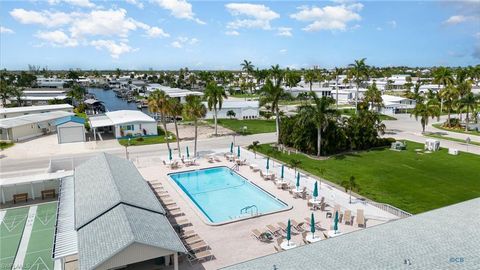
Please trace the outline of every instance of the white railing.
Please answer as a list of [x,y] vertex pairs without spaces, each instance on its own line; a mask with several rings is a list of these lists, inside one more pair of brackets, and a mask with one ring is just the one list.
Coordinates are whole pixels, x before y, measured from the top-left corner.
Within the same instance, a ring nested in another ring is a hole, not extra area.
[[388,204],[369,201],[368,203],[382,210],[390,213],[401,218],[405,218],[413,215],[403,210]]

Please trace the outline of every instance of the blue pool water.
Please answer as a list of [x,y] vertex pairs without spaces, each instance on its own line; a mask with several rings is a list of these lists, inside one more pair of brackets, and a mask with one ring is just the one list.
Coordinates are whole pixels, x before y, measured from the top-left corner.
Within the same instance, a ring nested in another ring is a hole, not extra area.
[[[247,206],[256,205],[259,214],[263,214],[282,210],[288,207],[285,203],[277,199],[265,191],[250,182],[227,167],[217,167],[200,170],[170,174],[170,176],[179,187],[185,192],[211,223],[221,223],[241,218],[249,215],[241,214],[241,209]],[[252,209],[255,214],[256,210]]]

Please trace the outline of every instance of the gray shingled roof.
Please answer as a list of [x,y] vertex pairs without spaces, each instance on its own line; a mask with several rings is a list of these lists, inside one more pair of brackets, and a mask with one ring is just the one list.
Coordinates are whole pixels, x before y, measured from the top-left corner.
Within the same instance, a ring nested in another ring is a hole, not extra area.
[[[414,216],[380,225],[300,247],[287,251],[259,258],[223,268],[230,270],[274,269],[274,264],[278,270],[295,269],[461,269],[479,269],[480,263],[480,216],[480,198],[472,200],[420,214]],[[463,262],[452,262],[451,258],[463,258]],[[410,261],[411,265],[405,264],[406,259]]]
[[75,184],[75,226],[78,229],[120,203],[128,204],[160,213],[165,214],[165,211],[151,190],[147,183],[140,174],[132,162],[106,153],[101,153],[77,167],[74,172]]
[[134,242],[177,252],[186,252],[185,248],[177,235],[164,215],[122,204],[121,204],[90,223],[78,231],[79,249],[79,264],[80,270],[87,270],[95,268]]

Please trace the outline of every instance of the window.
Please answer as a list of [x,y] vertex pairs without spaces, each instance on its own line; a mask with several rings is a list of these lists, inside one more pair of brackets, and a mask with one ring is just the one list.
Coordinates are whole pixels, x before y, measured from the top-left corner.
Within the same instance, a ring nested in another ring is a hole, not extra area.
[[134,125],[126,125],[122,127],[124,130],[133,131],[134,129]]

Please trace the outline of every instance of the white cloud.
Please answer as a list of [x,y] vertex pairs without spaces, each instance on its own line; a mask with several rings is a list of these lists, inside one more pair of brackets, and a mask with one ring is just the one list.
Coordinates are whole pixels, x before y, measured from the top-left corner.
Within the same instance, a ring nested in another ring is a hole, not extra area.
[[226,31],[225,34],[231,36],[238,36],[241,34],[237,31],[233,30],[231,31]]
[[74,47],[78,46],[78,41],[75,39],[71,38],[66,34],[62,31],[58,30],[54,31],[49,31],[43,32],[41,31],[37,32],[35,36],[40,39],[53,46],[62,47]]
[[194,45],[198,43],[200,41],[196,38],[180,37],[177,37],[177,39],[175,41],[171,42],[171,46],[175,48],[182,48],[187,45]]
[[471,19],[471,17],[462,15],[455,15],[450,17],[445,21],[444,22],[445,24],[454,25],[465,22]]
[[286,27],[278,27],[277,30],[277,35],[280,36],[291,37],[292,35],[292,28]]
[[242,19],[238,18],[233,21],[228,23],[227,28],[233,29],[248,28],[258,28],[267,30],[271,29],[270,22],[275,19],[279,18],[281,16],[279,14],[273,11],[268,7],[264,5],[259,4],[239,3],[230,3],[225,5],[226,9],[235,17],[247,17]]
[[91,0],[48,0],[47,2],[51,5],[55,5],[60,3],[63,2],[71,5],[88,8],[92,8],[95,7],[95,4],[91,2],[89,1]]
[[147,36],[152,38],[159,37],[167,37],[171,36],[162,29],[158,27],[151,27],[145,31]]
[[182,19],[187,19],[192,20],[200,24],[204,24],[206,23],[195,17],[195,15],[192,9],[192,5],[185,0],[154,0],[154,2],[158,4],[161,7],[170,11],[172,16]]
[[282,54],[286,54],[287,53],[287,49],[282,49],[278,51],[280,52],[278,53]]
[[48,27],[56,27],[68,24],[72,22],[72,20],[76,15],[76,13],[69,14],[62,12],[58,12],[40,11],[42,12],[34,11],[30,11],[23,9],[14,9],[9,13],[13,18],[23,24],[39,24]]
[[390,20],[392,21],[388,21],[387,24],[391,26],[392,28],[396,28],[397,26],[397,22],[394,20]]
[[126,10],[122,9],[115,10],[109,9],[111,10],[95,10],[76,20],[71,25],[70,30],[72,37],[82,37],[88,35],[94,35],[115,36],[126,37],[130,31],[135,30],[139,27],[144,29],[146,25],[126,16]]
[[7,34],[13,34],[14,32],[13,30],[2,26],[0,26],[0,33]]
[[363,5],[359,3],[351,3],[349,4],[345,4],[334,6],[317,7],[301,6],[298,12],[290,15],[290,17],[299,21],[310,22],[310,24],[303,28],[304,31],[337,30],[346,31],[348,23],[361,20],[359,13],[363,8]]
[[142,0],[126,0],[127,3],[134,5],[141,9],[143,9],[144,8],[144,4],[140,1]]
[[108,50],[112,58],[118,59],[121,54],[128,53],[136,50],[127,44],[123,42],[116,43],[115,41],[111,40],[95,40],[90,42],[90,45],[94,46],[96,49],[100,50],[104,49]]
[[55,31],[40,31],[34,36],[43,41],[40,45],[49,44],[53,46],[64,46],[68,47],[76,46],[80,44],[94,46],[98,49],[103,48],[107,49],[114,58],[118,58],[122,54],[133,51],[128,44],[128,37],[130,32],[140,30],[146,31],[144,36],[151,38],[160,37],[169,37],[170,35],[160,28],[156,26],[151,26],[127,16],[127,11],[124,9],[114,9],[102,10],[98,9],[87,12],[76,12],[66,13],[62,12],[38,11],[19,9],[14,9],[10,13],[14,19],[25,24],[35,24],[49,28],[56,27],[64,27]]

